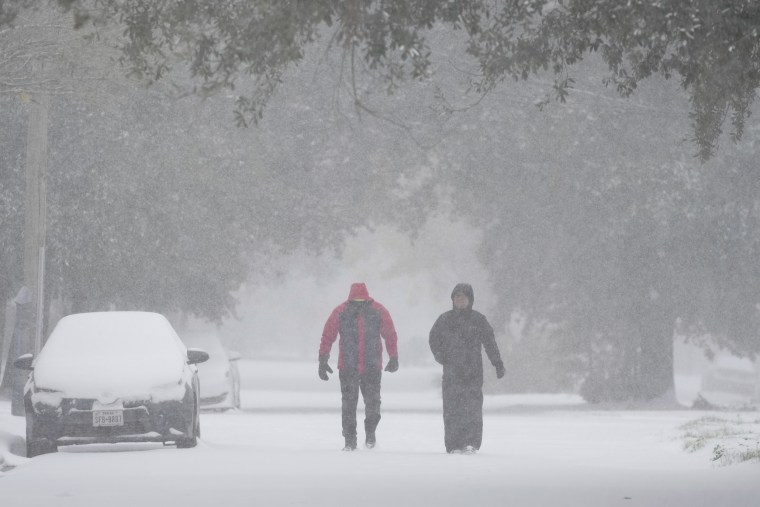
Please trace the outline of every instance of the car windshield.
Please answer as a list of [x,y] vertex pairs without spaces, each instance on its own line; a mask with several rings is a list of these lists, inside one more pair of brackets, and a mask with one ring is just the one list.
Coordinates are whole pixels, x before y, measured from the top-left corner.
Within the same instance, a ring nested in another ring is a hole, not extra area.
[[148,391],[153,387],[176,383],[180,380],[185,361],[184,347],[166,318],[159,314],[144,312],[99,312],[70,315],[60,320],[35,362],[34,374],[36,386],[63,392],[66,396],[94,398],[105,392],[115,396],[124,397]]

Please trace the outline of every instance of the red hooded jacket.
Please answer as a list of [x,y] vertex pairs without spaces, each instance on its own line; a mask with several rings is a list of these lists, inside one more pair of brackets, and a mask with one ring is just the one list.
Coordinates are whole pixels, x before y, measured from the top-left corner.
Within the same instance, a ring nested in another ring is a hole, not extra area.
[[324,327],[319,350],[319,356],[328,355],[336,339],[340,334],[338,369],[356,369],[361,373],[370,368],[382,369],[382,338],[385,342],[390,357],[398,357],[397,336],[391,316],[385,307],[370,297],[365,283],[354,283],[351,287],[348,300],[336,307],[330,315]]

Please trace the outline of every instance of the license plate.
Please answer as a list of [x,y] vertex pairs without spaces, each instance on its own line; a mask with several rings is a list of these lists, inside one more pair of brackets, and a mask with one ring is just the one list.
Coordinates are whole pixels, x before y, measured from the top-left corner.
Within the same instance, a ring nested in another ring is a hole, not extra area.
[[123,412],[119,410],[102,410],[102,411],[93,411],[93,426],[97,427],[100,426],[122,426],[124,423],[123,416]]

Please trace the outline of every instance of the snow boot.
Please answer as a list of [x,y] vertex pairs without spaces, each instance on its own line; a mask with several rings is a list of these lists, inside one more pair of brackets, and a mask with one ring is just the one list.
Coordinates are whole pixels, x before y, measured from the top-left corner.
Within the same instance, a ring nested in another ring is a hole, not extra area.
[[375,447],[376,443],[376,437],[374,432],[370,432],[366,434],[365,444],[366,448],[371,449]]
[[343,449],[341,450],[346,451],[355,451],[357,447],[357,440],[356,436],[349,436],[345,437],[345,445]]

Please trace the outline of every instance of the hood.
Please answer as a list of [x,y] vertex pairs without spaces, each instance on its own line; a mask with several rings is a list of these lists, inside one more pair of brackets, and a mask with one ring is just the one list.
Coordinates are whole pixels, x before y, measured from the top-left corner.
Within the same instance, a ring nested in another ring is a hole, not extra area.
[[368,300],[370,299],[367,288],[365,283],[352,283],[350,290],[348,300]]
[[469,301],[469,305],[468,308],[471,309],[474,303],[474,294],[473,289],[471,285],[467,283],[459,283],[453,288],[451,295],[452,303],[454,298],[457,293],[461,293],[468,297]]

